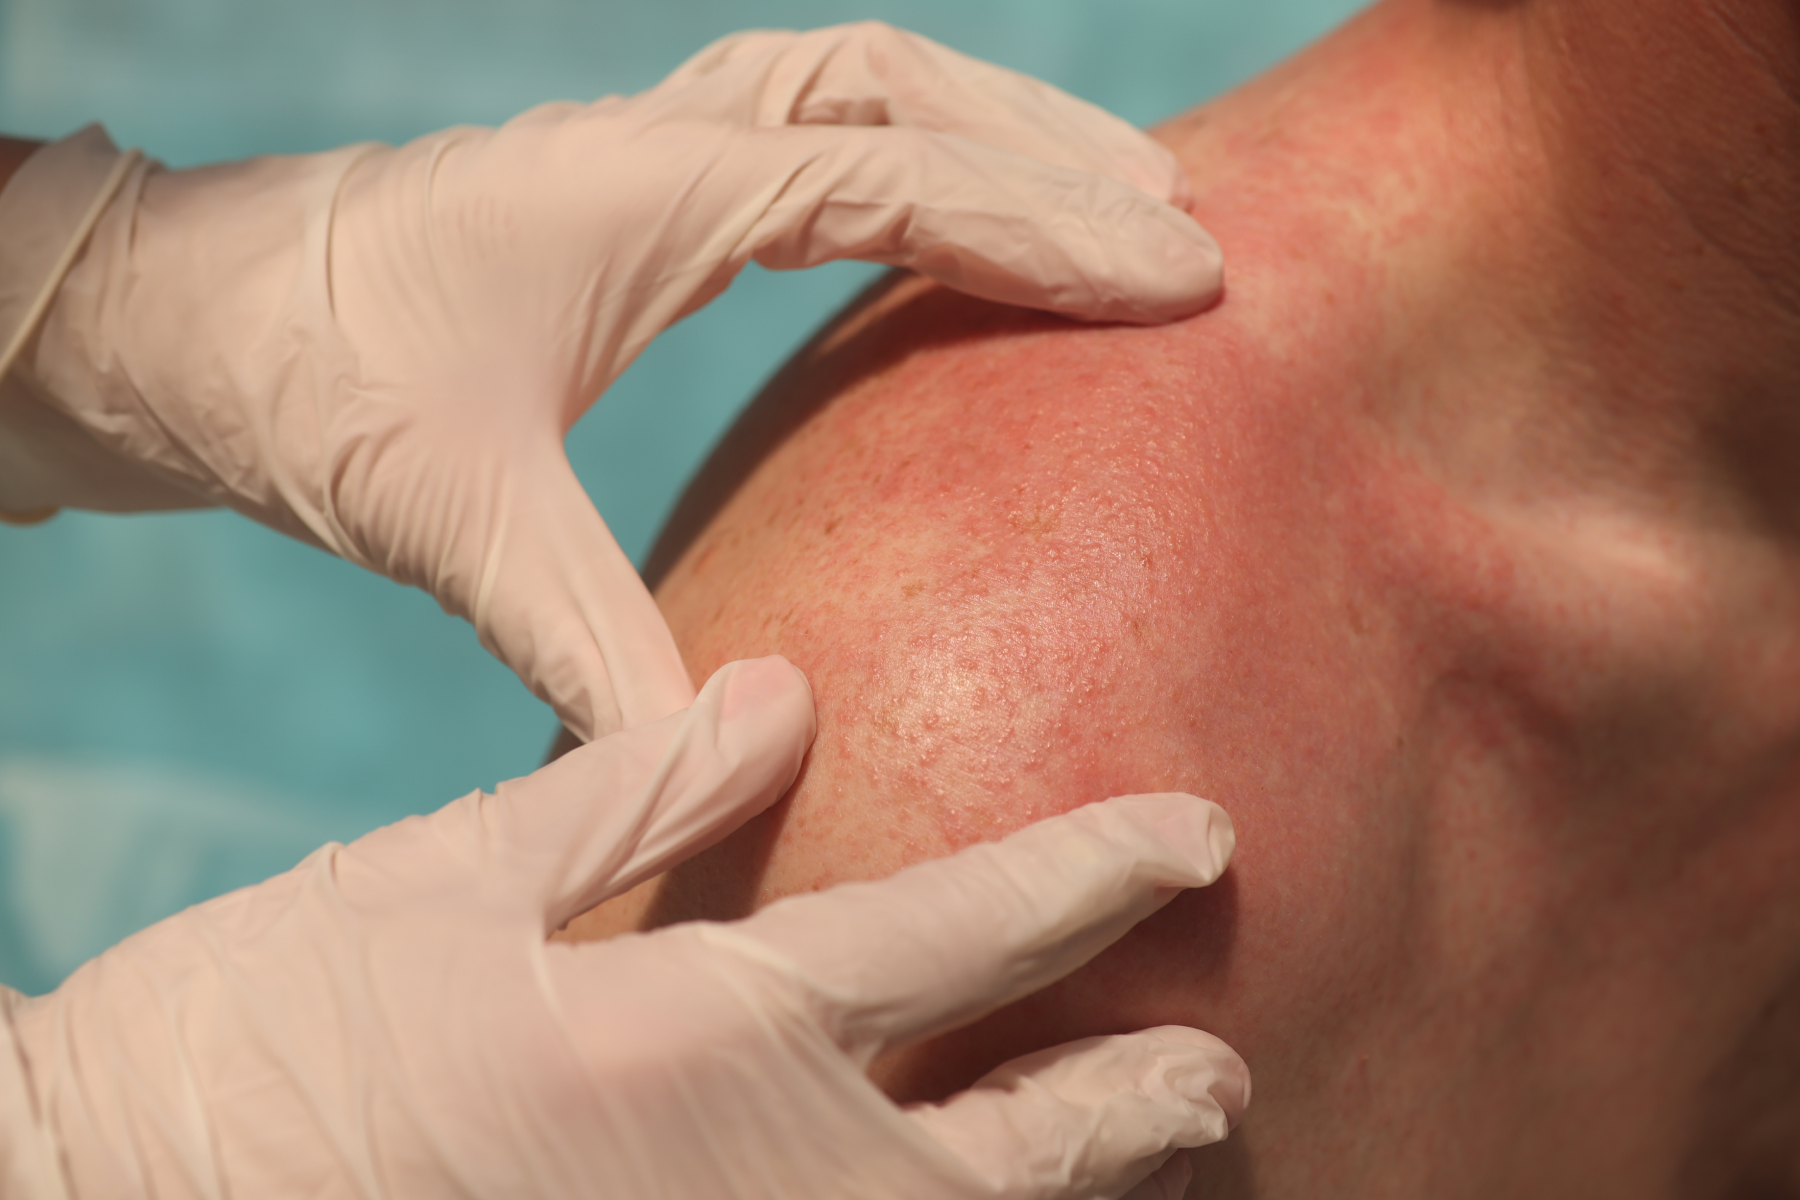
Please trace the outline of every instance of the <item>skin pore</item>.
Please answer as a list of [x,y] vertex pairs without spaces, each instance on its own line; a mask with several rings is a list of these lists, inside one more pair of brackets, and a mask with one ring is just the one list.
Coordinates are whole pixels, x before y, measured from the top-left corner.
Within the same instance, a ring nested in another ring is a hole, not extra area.
[[1800,473],[1800,13],[1771,0],[1388,0],[1303,55],[1161,130],[1193,175],[1200,218],[1226,249],[1229,292],[1216,310],[1167,329],[1089,328],[897,281],[828,330],[773,382],[682,503],[651,566],[663,608],[696,680],[730,659],[778,651],[809,673],[819,702],[819,739],[790,797],[710,853],[575,923],[578,936],[744,913],[781,895],[872,876],[1112,794],[1177,788],[1213,798],[1234,815],[1240,848],[1225,881],[1181,898],[1071,979],[965,1031],[877,1064],[878,1081],[907,1100],[945,1094],[1010,1056],[1076,1037],[1174,1022],[1218,1033],[1251,1064],[1257,1098],[1230,1142],[1194,1153],[1194,1196],[1784,1197],[1800,1193]]

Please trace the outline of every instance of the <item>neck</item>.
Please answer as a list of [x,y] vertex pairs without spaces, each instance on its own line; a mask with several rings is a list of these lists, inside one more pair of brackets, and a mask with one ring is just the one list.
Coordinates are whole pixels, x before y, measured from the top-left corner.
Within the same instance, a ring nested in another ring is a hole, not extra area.
[[1791,0],[1385,0],[1310,51],[1163,130],[1193,168],[1203,217],[1228,238],[1228,286],[1244,298],[1258,293],[1257,274],[1232,275],[1231,261],[1281,273],[1299,295],[1342,295],[1323,330],[1304,329],[1284,310],[1271,337],[1343,339],[1354,321],[1372,322],[1375,356],[1405,378],[1376,387],[1396,424],[1431,442],[1427,457],[1532,491],[1548,476],[1585,488],[1599,481],[1658,510],[1681,509],[1709,528],[1723,521],[1800,537],[1800,280],[1800,20]]
[[[1776,344],[1770,323],[1790,323],[1800,311],[1800,10],[1788,0],[1540,0],[1517,5],[1524,72],[1545,154],[1560,187],[1567,234],[1620,282],[1629,282],[1660,310],[1695,315],[1715,306],[1731,318],[1755,318],[1755,333]],[[1800,349],[1790,335],[1777,358],[1785,370],[1800,360]]]
[[1435,0],[1431,21],[1452,39],[1472,28],[1486,27],[1465,43],[1497,65],[1498,99],[1511,110],[1512,153],[1529,160],[1517,175],[1533,193],[1516,197],[1523,220],[1509,230],[1525,272],[1514,277],[1515,302],[1536,345],[1568,350],[1572,387],[1546,391],[1565,403],[1579,402],[1598,457],[1638,456],[1660,489],[1679,476],[1762,528],[1800,535],[1800,530],[1800,346],[1800,9],[1787,0]]

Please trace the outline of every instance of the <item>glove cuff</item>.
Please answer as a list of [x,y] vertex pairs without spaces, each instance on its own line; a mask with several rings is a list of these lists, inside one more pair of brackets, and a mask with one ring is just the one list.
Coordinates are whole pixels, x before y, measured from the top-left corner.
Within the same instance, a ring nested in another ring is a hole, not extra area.
[[81,424],[47,401],[33,372],[20,365],[71,269],[81,257],[104,213],[132,178],[146,169],[137,150],[121,153],[97,123],[29,155],[0,192],[0,524],[32,524],[54,515],[61,504],[115,511],[193,507],[209,502],[152,476],[99,444]]
[[10,988],[0,987],[0,1196],[68,1200],[70,1195],[55,1142],[30,1083],[29,1069],[14,1025],[14,1011],[28,999]]
[[142,156],[137,150],[121,153],[101,126],[95,123],[30,155],[0,194],[0,262],[0,378],[11,368],[47,308],[51,299],[104,210]]
[[[25,160],[0,194],[0,310],[0,384],[19,357],[100,216],[141,156],[136,150],[122,154],[99,124],[91,124],[69,137],[38,150]],[[56,514],[55,506],[14,512],[0,511],[0,523],[33,524]],[[0,446],[0,460],[21,457],[7,446]]]

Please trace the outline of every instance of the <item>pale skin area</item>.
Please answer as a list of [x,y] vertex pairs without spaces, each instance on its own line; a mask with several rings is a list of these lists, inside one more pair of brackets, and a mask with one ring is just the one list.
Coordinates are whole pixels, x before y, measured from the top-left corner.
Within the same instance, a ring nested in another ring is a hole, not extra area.
[[803,354],[758,405],[778,434],[759,460],[750,436],[713,467],[714,487],[747,455],[747,478],[711,513],[703,493],[677,523],[658,597],[697,680],[732,658],[782,652],[810,675],[821,731],[802,778],[784,804],[705,856],[577,924],[580,935],[748,911],[781,895],[877,875],[1112,793],[1185,789],[1220,801],[1237,821],[1239,853],[1221,885],[1185,896],[1063,985],[877,1070],[896,1096],[941,1095],[1018,1052],[1088,1034],[1183,1022],[1218,1033],[1251,1064],[1256,1100],[1229,1143],[1195,1153],[1195,1196],[1775,1197],[1800,1194],[1800,477],[1800,253],[1800,36],[1791,7],[1766,2],[1391,2],[1265,77],[1164,127],[1200,191],[1198,215],[1226,248],[1230,290],[1216,311],[1166,329],[1086,328],[902,283]]

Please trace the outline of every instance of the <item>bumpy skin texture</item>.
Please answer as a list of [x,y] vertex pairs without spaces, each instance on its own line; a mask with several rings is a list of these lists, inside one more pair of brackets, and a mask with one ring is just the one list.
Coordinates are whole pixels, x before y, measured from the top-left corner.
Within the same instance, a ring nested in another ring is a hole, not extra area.
[[[1800,561],[1793,504],[1723,402],[1689,384],[1699,354],[1760,331],[1704,253],[1662,256],[1616,167],[1616,257],[1663,273],[1662,291],[1577,262],[1577,221],[1557,221],[1572,133],[1514,103],[1532,66],[1510,5],[1387,4],[1268,77],[1167,127],[1233,272],[1218,311],[1168,329],[1086,328],[901,282],[827,332],[774,382],[695,487],[657,558],[658,599],[694,672],[751,652],[782,652],[806,670],[818,694],[819,738],[789,800],[733,839],[585,924],[586,933],[748,911],[777,896],[889,871],[1112,793],[1171,788],[1214,798],[1234,815],[1240,848],[1224,881],[1173,903],[1081,973],[967,1031],[876,1067],[896,1095],[937,1096],[1010,1055],[1079,1036],[1178,1022],[1218,1033],[1250,1063],[1258,1101],[1228,1144],[1195,1153],[1195,1196],[1688,1197],[1791,1193],[1800,1134]],[[1657,304],[1684,291],[1709,301],[1686,313]]]

